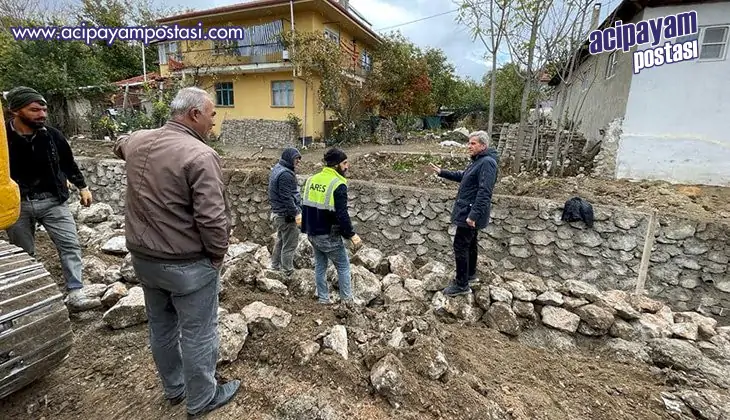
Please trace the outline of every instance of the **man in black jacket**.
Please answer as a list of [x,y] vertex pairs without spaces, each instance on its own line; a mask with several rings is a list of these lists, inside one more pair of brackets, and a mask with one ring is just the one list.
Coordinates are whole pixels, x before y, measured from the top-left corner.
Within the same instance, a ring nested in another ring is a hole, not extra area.
[[453,244],[456,264],[456,280],[442,292],[446,295],[451,296],[472,293],[468,282],[476,280],[476,267],[478,252],[478,242],[477,237],[478,231],[485,228],[488,224],[491,210],[491,199],[498,172],[498,157],[495,149],[488,149],[489,135],[483,131],[478,131],[471,134],[469,138],[468,148],[472,162],[464,171],[452,171],[444,170],[431,163],[432,169],[441,177],[460,183],[457,197],[452,211],[451,222],[457,226]]
[[298,228],[301,224],[301,197],[296,178],[295,171],[302,157],[296,148],[288,148],[283,151],[280,161],[273,167],[269,177],[268,192],[271,208],[271,219],[273,226],[277,233],[277,237],[272,256],[272,269],[277,271],[282,270],[286,276],[290,276],[294,270],[293,261],[296,248],[298,244],[299,232]]
[[100,306],[98,299],[90,299],[83,294],[81,250],[78,239],[75,221],[66,203],[69,197],[68,180],[80,190],[80,203],[87,207],[91,205],[92,196],[74,159],[70,146],[62,133],[53,127],[46,126],[47,104],[42,95],[29,87],[17,87],[6,93],[7,104],[12,116],[6,123],[8,138],[11,178],[19,185],[21,200],[21,210],[19,220],[6,231],[12,244],[20,247],[31,256],[35,255],[35,230],[37,221],[43,225],[58,251],[68,293],[67,302],[71,310],[87,310]]

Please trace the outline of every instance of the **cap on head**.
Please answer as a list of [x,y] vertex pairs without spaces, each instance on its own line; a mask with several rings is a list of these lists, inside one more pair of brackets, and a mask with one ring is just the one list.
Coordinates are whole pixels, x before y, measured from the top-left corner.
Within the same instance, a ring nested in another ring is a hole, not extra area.
[[7,94],[6,97],[8,104],[9,111],[17,111],[34,102],[37,102],[45,106],[47,105],[45,98],[37,91],[31,88],[23,86],[19,86],[10,90]]
[[324,161],[327,166],[331,167],[335,166],[339,164],[347,159],[347,155],[341,150],[337,148],[333,148],[324,153]]

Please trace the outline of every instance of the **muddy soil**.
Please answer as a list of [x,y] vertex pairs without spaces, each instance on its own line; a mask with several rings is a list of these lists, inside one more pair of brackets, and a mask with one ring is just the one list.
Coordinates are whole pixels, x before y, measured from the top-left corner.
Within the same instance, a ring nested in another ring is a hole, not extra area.
[[[730,187],[718,187],[683,185],[675,185],[660,181],[650,181],[636,182],[624,180],[604,180],[581,176],[565,178],[547,178],[523,174],[519,176],[500,176],[494,194],[540,197],[563,201],[578,195],[595,204],[655,208],[662,213],[703,220],[730,222]],[[448,169],[463,169],[469,160],[464,149],[444,148],[435,143],[418,142],[401,145],[364,145],[345,149],[351,162],[348,178],[428,188],[441,188],[456,191],[458,184],[438,178],[429,169],[429,162]],[[225,168],[259,169],[267,170],[278,161],[280,150],[225,146],[222,150]],[[101,158],[115,158],[111,152],[111,143],[86,140],[74,140],[72,145],[77,155]],[[312,173],[321,167],[322,149],[303,150],[303,161],[299,173]]]
[[[284,330],[249,336],[238,359],[218,370],[222,379],[239,378],[243,387],[234,402],[207,417],[219,419],[328,419],[341,418],[364,419],[484,419],[484,407],[494,401],[513,419],[670,419],[658,395],[668,387],[646,365],[621,363],[587,353],[559,353],[527,346],[486,327],[432,322],[431,326],[445,345],[446,357],[452,371],[436,382],[418,373],[423,360],[427,360],[427,347],[392,350],[402,361],[408,372],[409,397],[399,409],[394,409],[385,399],[374,392],[369,381],[369,364],[386,350],[378,349],[360,355],[356,340],[349,335],[350,358],[346,360],[328,351],[322,351],[303,367],[295,363],[292,352],[300,342],[314,339],[318,334],[339,323],[351,326],[360,320],[375,318],[382,308],[365,309],[359,314],[343,318],[337,311],[316,304],[314,300],[287,298],[257,291],[235,279],[222,296],[221,306],[231,311],[236,311],[256,300],[284,309],[293,315],[291,323]],[[28,387],[0,402],[2,419],[185,419],[184,405],[170,408],[164,401],[149,350],[146,324],[115,331],[103,326],[101,310],[72,315],[75,345],[68,359],[57,369]],[[61,272],[55,250],[44,233],[38,236],[38,255],[59,281]]]

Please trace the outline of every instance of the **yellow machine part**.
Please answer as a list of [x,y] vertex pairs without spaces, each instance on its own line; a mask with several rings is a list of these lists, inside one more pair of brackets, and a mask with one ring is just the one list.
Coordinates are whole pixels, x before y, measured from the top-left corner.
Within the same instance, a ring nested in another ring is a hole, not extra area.
[[20,212],[20,195],[18,185],[10,178],[10,166],[7,134],[5,128],[5,122],[2,111],[0,109],[0,230],[6,229],[14,224],[18,219]]

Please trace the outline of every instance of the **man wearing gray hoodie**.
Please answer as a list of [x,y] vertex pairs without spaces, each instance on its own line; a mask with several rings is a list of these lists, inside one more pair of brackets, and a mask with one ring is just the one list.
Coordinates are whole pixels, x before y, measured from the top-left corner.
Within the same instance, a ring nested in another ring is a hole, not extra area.
[[294,271],[293,260],[299,237],[299,226],[301,226],[301,196],[296,179],[295,170],[301,160],[301,156],[297,148],[287,148],[283,152],[279,161],[272,169],[269,179],[268,192],[271,209],[271,221],[277,233],[277,237],[272,256],[272,270],[282,270],[286,276],[290,276]]

